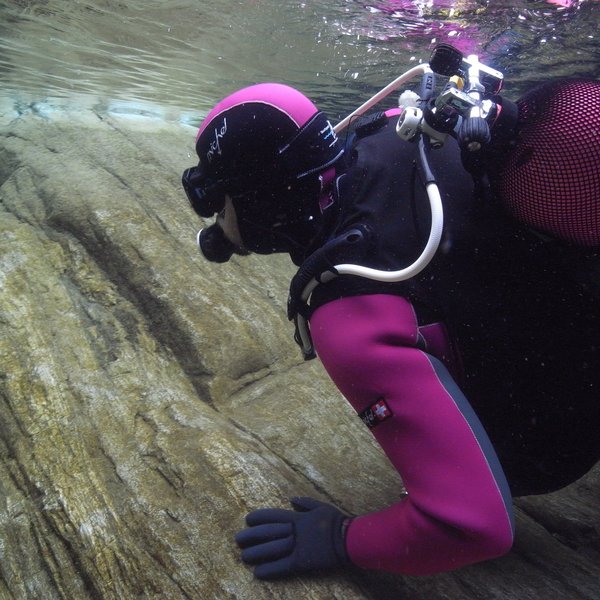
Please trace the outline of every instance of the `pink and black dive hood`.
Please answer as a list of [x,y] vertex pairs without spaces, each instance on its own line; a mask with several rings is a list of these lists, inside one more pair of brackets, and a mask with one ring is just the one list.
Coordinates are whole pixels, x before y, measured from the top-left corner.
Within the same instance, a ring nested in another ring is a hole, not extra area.
[[[326,116],[303,94],[289,86],[273,83],[263,83],[244,88],[223,99],[209,113],[200,127],[196,140],[196,149],[199,159],[199,166],[185,171],[182,184],[194,209],[201,217],[209,217],[223,210],[226,195],[231,196],[236,212],[238,224],[245,248],[257,253],[290,252],[315,224],[319,216],[320,174],[342,158],[344,150]],[[212,260],[228,260],[226,252]]]

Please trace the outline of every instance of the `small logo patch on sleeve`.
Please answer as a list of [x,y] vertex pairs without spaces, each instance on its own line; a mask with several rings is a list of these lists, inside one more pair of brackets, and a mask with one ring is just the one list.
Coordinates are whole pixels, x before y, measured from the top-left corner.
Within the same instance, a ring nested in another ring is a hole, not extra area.
[[392,416],[394,415],[383,398],[381,398],[368,408],[359,414],[359,416],[366,425],[371,429]]

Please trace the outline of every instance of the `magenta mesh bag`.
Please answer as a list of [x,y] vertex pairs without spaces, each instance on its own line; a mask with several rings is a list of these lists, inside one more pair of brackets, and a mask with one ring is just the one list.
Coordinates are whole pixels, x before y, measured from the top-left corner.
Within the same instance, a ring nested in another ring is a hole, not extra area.
[[600,244],[600,81],[574,79],[556,81],[541,85],[527,94],[517,102],[519,109],[519,127],[516,145],[499,172],[493,174],[493,185],[505,207],[518,220],[542,232],[580,246],[594,247]]

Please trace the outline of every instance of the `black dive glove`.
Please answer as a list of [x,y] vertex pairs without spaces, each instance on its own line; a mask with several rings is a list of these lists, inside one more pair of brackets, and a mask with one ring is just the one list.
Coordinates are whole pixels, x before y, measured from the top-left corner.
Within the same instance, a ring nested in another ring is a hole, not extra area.
[[242,549],[242,560],[247,564],[256,565],[254,573],[257,578],[266,580],[280,578],[314,570],[327,569],[350,564],[345,547],[345,532],[349,518],[333,506],[308,497],[295,497],[290,500],[294,510],[276,509],[260,509],[247,514],[246,521],[248,527],[236,535],[236,542]]

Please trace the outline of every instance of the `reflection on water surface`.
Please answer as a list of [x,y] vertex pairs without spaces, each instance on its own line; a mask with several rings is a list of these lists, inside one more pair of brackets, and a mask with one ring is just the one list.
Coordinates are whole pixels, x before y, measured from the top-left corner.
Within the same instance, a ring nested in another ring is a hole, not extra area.
[[503,70],[515,90],[519,84],[539,77],[574,73],[600,77],[597,37],[600,9],[597,0],[575,2],[450,0],[428,1],[406,0],[365,2],[337,1],[248,0],[204,2],[196,0],[150,1],[80,0],[0,1],[0,75],[4,102],[24,111],[33,101],[41,112],[65,104],[175,119],[204,113],[215,101],[240,86],[264,80],[284,81],[301,88],[334,116],[343,114],[417,61],[427,60],[434,43],[448,40],[466,51],[476,51]]

